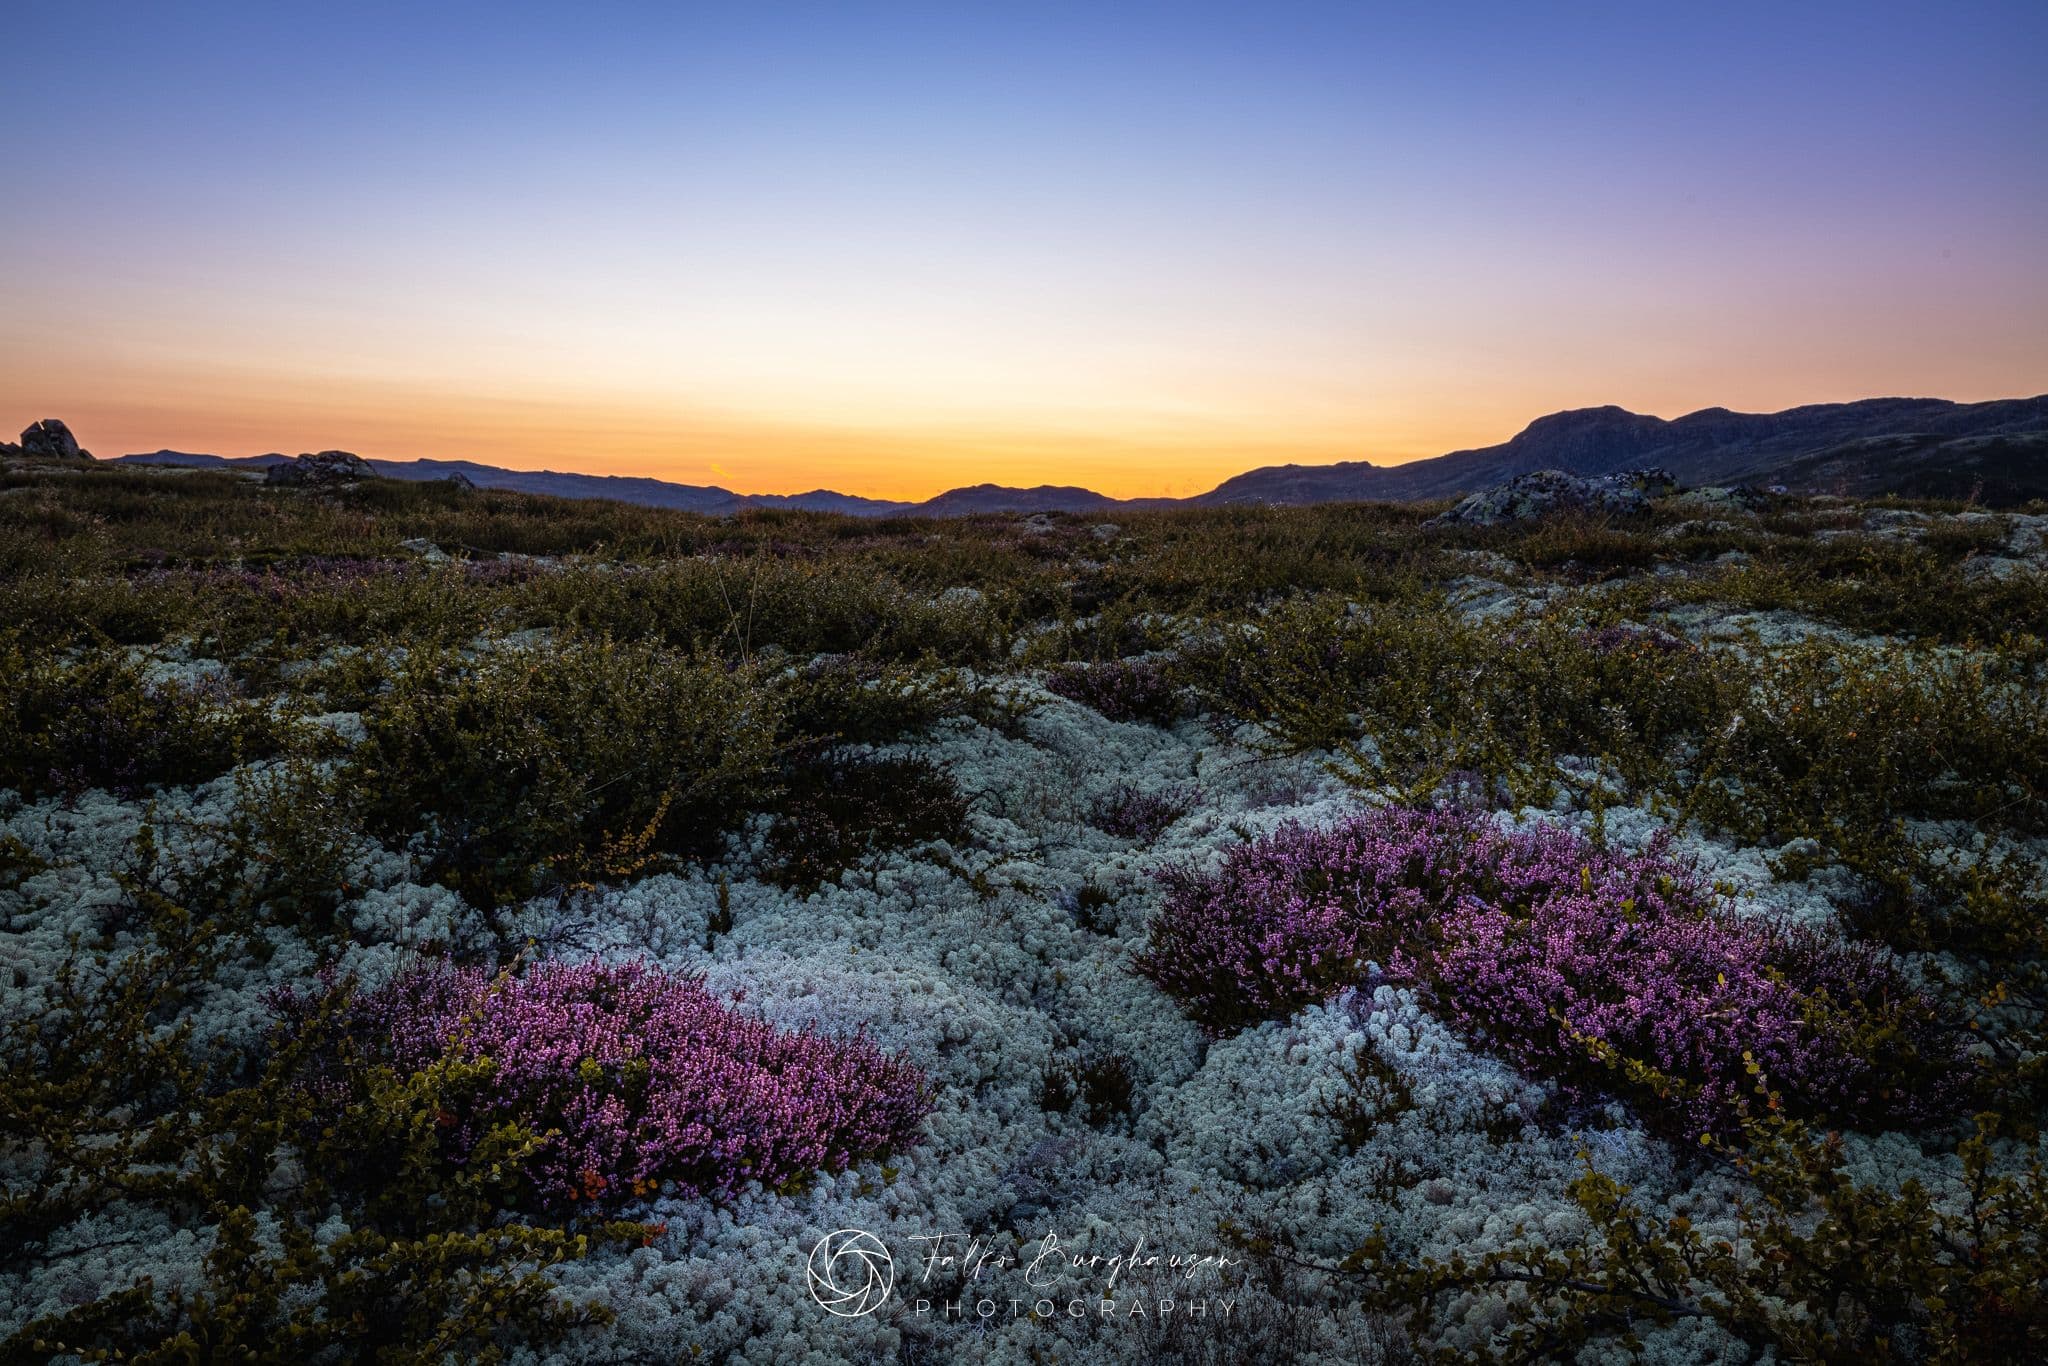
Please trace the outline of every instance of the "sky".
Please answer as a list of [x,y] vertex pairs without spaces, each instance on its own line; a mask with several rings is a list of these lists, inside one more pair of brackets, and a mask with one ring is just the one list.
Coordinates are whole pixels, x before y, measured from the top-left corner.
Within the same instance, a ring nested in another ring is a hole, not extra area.
[[909,3],[243,4],[5,0],[0,35],[13,81],[0,115],[0,421],[61,417],[100,456],[166,448],[236,455],[331,448],[718,484],[744,492],[842,491],[912,499],[971,482],[1079,484],[1118,496],[1193,494],[1259,464],[1409,460],[1505,439],[1541,413],[1608,403],[1669,417],[1712,405],[1755,411],[1897,393],[1978,401],[2048,390],[2048,4],[1115,3]]

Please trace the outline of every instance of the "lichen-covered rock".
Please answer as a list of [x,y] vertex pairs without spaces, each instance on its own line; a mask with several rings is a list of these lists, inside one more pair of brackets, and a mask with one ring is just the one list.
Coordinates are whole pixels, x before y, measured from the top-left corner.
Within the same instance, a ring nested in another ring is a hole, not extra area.
[[1764,504],[1764,493],[1748,485],[1728,486],[1712,486],[1689,489],[1675,495],[1672,500],[1673,505],[1692,511],[1723,517],[1752,512]]
[[1492,526],[1536,520],[1562,513],[1582,510],[1626,514],[1646,511],[1651,499],[1673,492],[1677,485],[1670,473],[1652,467],[1589,478],[1554,469],[1537,470],[1467,497],[1449,511],[1428,523],[1433,526],[1461,525]]

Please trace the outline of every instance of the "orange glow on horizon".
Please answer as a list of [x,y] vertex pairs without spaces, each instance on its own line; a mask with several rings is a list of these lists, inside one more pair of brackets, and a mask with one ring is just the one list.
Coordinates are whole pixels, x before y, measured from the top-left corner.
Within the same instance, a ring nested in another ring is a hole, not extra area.
[[[1369,418],[1311,411],[1199,415],[1115,412],[1033,418],[1019,414],[974,421],[906,418],[893,424],[783,420],[751,414],[695,411],[676,405],[505,396],[460,397],[367,385],[353,400],[341,386],[268,387],[260,397],[192,382],[131,386],[112,399],[76,383],[36,385],[40,398],[0,393],[12,424],[58,416],[100,457],[166,449],[235,456],[341,448],[379,459],[468,460],[510,469],[653,478],[748,493],[787,494],[823,489],[876,498],[915,502],[967,484],[1078,485],[1116,498],[1185,497],[1206,492],[1232,476],[1263,466],[1364,460],[1389,466],[1506,440],[1535,418],[1557,409],[1610,402],[1669,418],[1717,402],[1749,412],[1873,396],[1865,392],[1757,392],[1755,399],[1647,402],[1609,395],[1559,396],[1506,387],[1484,398],[1419,395]],[[1965,401],[2027,396],[2021,389],[1963,392],[1919,386],[1899,392]]]

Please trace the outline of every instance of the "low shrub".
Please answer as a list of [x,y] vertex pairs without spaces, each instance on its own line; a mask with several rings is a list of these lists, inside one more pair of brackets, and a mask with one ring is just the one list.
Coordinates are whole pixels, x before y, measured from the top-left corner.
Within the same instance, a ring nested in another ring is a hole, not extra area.
[[363,717],[365,736],[349,756],[346,783],[361,796],[370,833],[401,842],[417,837],[428,877],[446,882],[484,909],[546,889],[630,873],[654,856],[706,853],[718,833],[734,824],[774,786],[780,697],[747,666],[651,645],[570,636],[545,648],[498,647],[475,655],[417,648],[406,655]]
[[1242,629],[1219,633],[1179,670],[1208,707],[1228,720],[1262,726],[1273,747],[1290,752],[1335,751],[1346,777],[1363,786],[1424,797],[1455,774],[1474,774],[1489,790],[1504,785],[1517,800],[1547,804],[1561,778],[1557,760],[1568,755],[1602,760],[1631,786],[1647,787],[1665,779],[1688,744],[1735,708],[1741,679],[1728,662],[1642,629],[1590,627],[1563,614],[1470,620],[1439,594],[1421,594],[1401,600],[1363,606],[1330,597],[1291,601]]
[[1039,1107],[1047,1113],[1071,1114],[1078,1104],[1080,1117],[1093,1128],[1103,1129],[1133,1114],[1135,1102],[1135,1080],[1124,1057],[1113,1050],[1087,1050],[1077,1057],[1050,1062],[1041,1073],[1038,1095]]
[[1357,1280],[1364,1303],[1428,1342],[1468,1312],[1474,1292],[1499,1292],[1499,1314],[1456,1358],[1479,1363],[1585,1359],[1611,1349],[1642,1357],[1644,1330],[1690,1320],[1709,1321],[1763,1360],[1897,1365],[2038,1360],[2048,1346],[2048,1189],[2038,1139],[2016,1145],[1997,1115],[1982,1113],[1958,1151],[1963,1199],[1944,1201],[1915,1178],[1898,1185],[1854,1179],[1837,1134],[1820,1138],[1779,1119],[1749,1123],[1739,1165],[1757,1193],[1737,1205],[1736,1240],[1711,1236],[1684,1214],[1664,1214],[1581,1155],[1584,1170],[1568,1188],[1586,1230],[1555,1240],[1518,1226],[1511,1242],[1480,1253],[1410,1259],[1381,1231],[1331,1271]]
[[224,682],[181,683],[151,681],[141,665],[104,646],[72,660],[28,652],[18,638],[0,639],[0,786],[32,795],[73,795],[97,787],[129,796],[155,786],[199,783],[229,770],[241,755],[263,753],[275,743],[277,727],[263,710],[236,696]]
[[1154,840],[1189,811],[1196,801],[1196,794],[1182,787],[1148,792],[1124,784],[1093,806],[1088,817],[1089,824],[1114,837],[1142,842]]
[[202,1255],[176,1287],[133,1277],[71,1282],[57,1311],[0,1326],[0,1360],[279,1361],[502,1359],[512,1347],[543,1349],[576,1328],[610,1321],[608,1309],[568,1301],[547,1270],[607,1242],[641,1241],[654,1229],[592,1220],[571,1230],[509,1217],[515,1157],[538,1149],[539,1137],[505,1124],[479,1145],[487,1160],[459,1168],[437,1161],[441,1114],[475,1083],[476,1067],[446,1058],[405,1077],[384,1069],[347,1096],[315,1097],[300,1080],[327,1048],[344,1046],[331,1002],[313,1003],[256,1048],[194,1038],[219,971],[261,956],[270,940],[247,916],[248,899],[213,874],[172,872],[147,839],[121,882],[119,947],[76,943],[33,992],[6,995],[0,1034],[0,1277],[18,1288],[38,1276],[63,1276],[81,1220],[115,1232],[101,1247],[117,1248],[164,1224],[191,1232]]
[[[539,1203],[555,1209],[619,1205],[669,1182],[695,1194],[722,1195],[755,1180],[774,1188],[914,1143],[930,1103],[922,1073],[862,1039],[836,1040],[809,1032],[786,1033],[737,1012],[692,978],[638,965],[542,963],[513,976],[439,963],[421,967],[350,1003],[348,1028],[367,1059],[405,1076],[446,1058],[477,1066],[472,1085],[441,1115],[441,1154],[455,1166],[476,1160],[478,1145],[510,1123],[545,1140],[521,1167]],[[367,1069],[343,1065],[349,1095]]]
[[774,817],[767,844],[764,874],[783,886],[810,891],[876,853],[939,840],[958,843],[965,839],[968,802],[947,770],[928,760],[907,757],[879,758],[832,748],[793,761],[773,805]]
[[984,702],[983,691],[959,671],[929,662],[893,663],[857,654],[822,655],[794,672],[783,685],[785,733],[809,742],[830,741],[866,744],[889,744],[914,736],[947,718],[975,712]]
[[1322,831],[1293,826],[1235,850],[1217,874],[1167,873],[1168,895],[1137,968],[1216,1034],[1290,1012],[1362,979],[1369,961],[1426,986],[1440,1009],[1477,1039],[1582,1097],[1618,1090],[1660,1127],[1683,1134],[1731,1133],[1760,1082],[1774,1083],[1797,1112],[1847,1122],[1922,1123],[1954,1114],[1966,1070],[1957,1037],[1879,952],[1764,923],[1721,919],[1688,871],[1657,852],[1625,857],[1557,828],[1506,835],[1464,813],[1377,809]]
[[1166,669],[1156,661],[1118,659],[1085,664],[1069,664],[1051,673],[1046,686],[1058,695],[1090,707],[1112,720],[1168,726],[1180,717],[1179,695]]

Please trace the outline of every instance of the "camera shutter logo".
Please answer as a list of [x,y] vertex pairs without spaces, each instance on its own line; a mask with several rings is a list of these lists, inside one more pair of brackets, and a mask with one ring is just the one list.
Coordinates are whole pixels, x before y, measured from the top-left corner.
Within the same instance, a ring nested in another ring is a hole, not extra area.
[[828,1312],[841,1317],[860,1317],[874,1312],[887,1302],[893,1285],[893,1261],[886,1247],[874,1235],[858,1229],[843,1229],[829,1233],[812,1248],[807,1265],[807,1280],[812,1297]]

